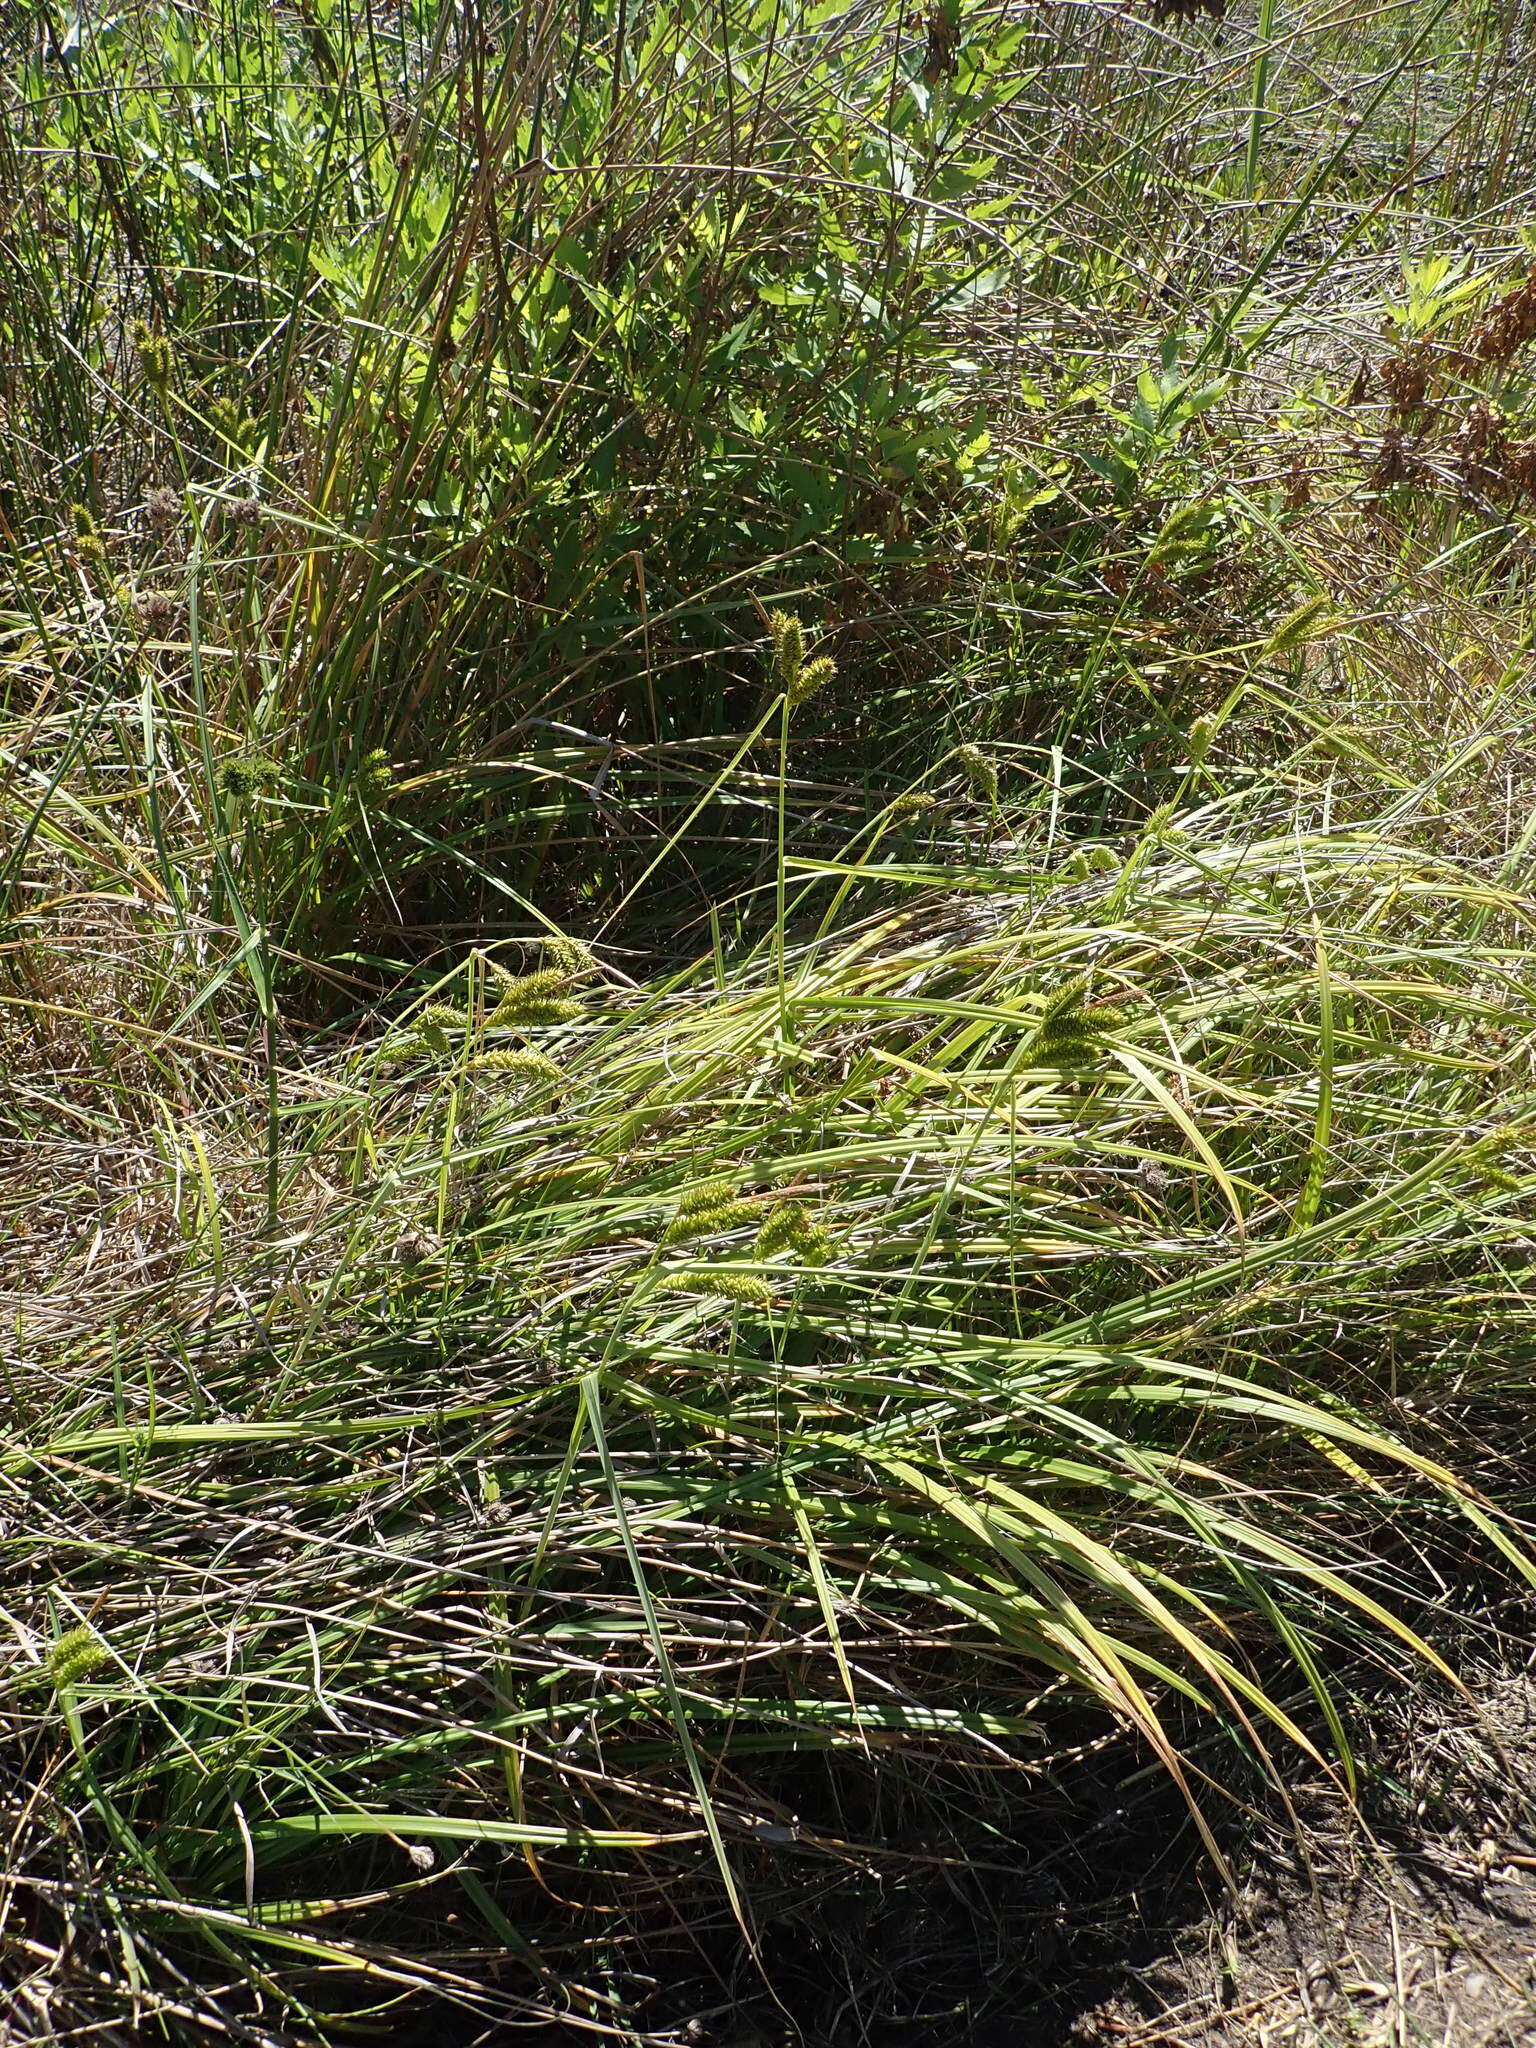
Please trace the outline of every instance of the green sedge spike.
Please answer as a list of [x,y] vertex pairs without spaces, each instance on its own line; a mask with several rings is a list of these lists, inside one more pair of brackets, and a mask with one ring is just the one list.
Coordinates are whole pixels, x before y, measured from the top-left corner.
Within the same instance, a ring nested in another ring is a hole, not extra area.
[[1077,975],[1060,985],[1045,1003],[1041,1013],[1041,1028],[1059,1019],[1082,1011],[1088,992],[1088,979],[1086,975]]
[[1261,659],[1287,653],[1314,637],[1326,623],[1331,623],[1331,602],[1325,594],[1318,594],[1306,601],[1276,628],[1261,650]]
[[773,1291],[766,1282],[752,1275],[701,1267],[678,1268],[659,1283],[659,1291],[711,1294],[753,1306],[772,1307]]
[[513,976],[492,963],[492,970],[500,984],[501,994],[487,1022],[492,1029],[564,1022],[580,1014],[580,1004],[560,992],[568,986],[571,973],[562,967],[545,968],[523,976]]
[[908,791],[897,797],[890,805],[888,814],[893,823],[905,822],[925,814],[934,807],[935,797],[923,791]]
[[245,801],[257,796],[274,793],[281,785],[282,775],[278,764],[266,757],[248,755],[234,758],[224,762],[219,775],[219,787],[224,795],[234,800]]
[[795,689],[799,680],[805,657],[804,628],[798,616],[781,609],[776,609],[768,614],[768,624],[773,648],[775,680],[780,690],[793,702]]
[[80,1625],[69,1631],[55,1642],[49,1655],[48,1668],[55,1685],[62,1690],[77,1684],[110,1661],[110,1655],[104,1642],[95,1630],[86,1625]]
[[174,364],[173,345],[167,336],[156,334],[143,318],[133,321],[132,338],[144,374],[153,385],[164,386],[169,382]]
[[1170,800],[1155,808],[1147,817],[1142,827],[1142,838],[1145,845],[1176,844],[1186,839],[1187,834],[1174,823],[1177,805]]
[[487,1021],[490,1028],[527,1028],[552,1025],[570,1021],[581,1014],[580,1005],[571,999],[504,998]]
[[761,1212],[757,1204],[747,1199],[735,1198],[724,1200],[713,1206],[681,1209],[663,1234],[660,1243],[668,1245],[707,1235],[712,1236],[752,1226],[759,1220]]
[[569,970],[562,966],[545,967],[526,974],[516,975],[492,960],[487,963],[491,973],[505,996],[536,998],[557,993],[566,986],[570,978]]
[[999,790],[999,779],[997,765],[976,745],[968,743],[957,749],[955,759],[973,794],[987,803],[989,809],[996,810]]
[[493,1073],[532,1083],[553,1083],[562,1079],[562,1071],[556,1062],[538,1051],[523,1048],[490,1050],[479,1054],[468,1063],[470,1073]]
[[831,1251],[831,1236],[825,1227],[811,1217],[804,1204],[797,1201],[786,1201],[778,1205],[763,1224],[755,1243],[756,1256],[767,1259],[786,1251],[798,1253],[804,1263],[823,1263]]
[[836,665],[831,657],[821,656],[804,663],[788,691],[788,701],[791,709],[801,705],[830,683],[837,673]]
[[554,966],[544,972],[558,972],[565,977],[592,973],[598,970],[598,964],[591,952],[582,942],[563,935],[552,935],[544,940],[544,948]]

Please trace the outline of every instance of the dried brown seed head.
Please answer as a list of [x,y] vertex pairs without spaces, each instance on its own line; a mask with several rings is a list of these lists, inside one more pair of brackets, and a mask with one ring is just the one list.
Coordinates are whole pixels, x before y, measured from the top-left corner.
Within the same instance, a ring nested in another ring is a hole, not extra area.
[[152,530],[161,534],[169,533],[179,522],[184,510],[181,494],[172,486],[157,486],[150,489],[146,495],[144,508],[147,521]]
[[174,626],[177,615],[176,601],[166,591],[153,589],[139,594],[135,601],[135,609],[142,626],[147,635],[162,637]]

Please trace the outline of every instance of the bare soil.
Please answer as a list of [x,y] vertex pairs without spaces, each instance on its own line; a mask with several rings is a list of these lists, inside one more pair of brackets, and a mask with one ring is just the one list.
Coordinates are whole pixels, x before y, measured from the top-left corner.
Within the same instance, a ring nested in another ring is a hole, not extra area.
[[1488,1676],[1474,1712],[1422,1706],[1373,1761],[1384,1814],[1375,1826],[1361,1824],[1337,1795],[1313,1790],[1299,1803],[1307,1857],[1277,1835],[1255,1841],[1240,1895],[1175,1931],[1153,1963],[1128,1966],[1124,1983],[1081,2010],[1062,2035],[1021,2025],[1016,2042],[1067,2040],[1084,2048],[1214,2048],[1214,2044],[1254,2043],[1256,2048],[1530,2048],[1536,2043],[1536,1682],[1529,1668]]

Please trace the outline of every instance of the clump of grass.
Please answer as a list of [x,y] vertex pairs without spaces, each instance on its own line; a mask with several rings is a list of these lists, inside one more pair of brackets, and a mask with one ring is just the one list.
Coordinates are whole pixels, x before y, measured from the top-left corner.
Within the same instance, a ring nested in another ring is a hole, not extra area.
[[[805,1759],[821,1751],[918,1803],[933,1756],[1028,1776],[1052,1712],[1091,1710],[1129,1725],[1204,1810],[1177,1739],[1177,1702],[1217,1718],[1282,1776],[1286,1749],[1351,1776],[1349,1668],[1361,1659],[1445,1681],[1408,1557],[1372,1553],[1374,1517],[1431,1512],[1522,1569],[1514,1533],[1391,1406],[1410,1387],[1421,1419],[1497,1366],[1509,1336],[1509,1266],[1532,1192],[1531,988],[1513,933],[1532,906],[1367,817],[1297,820],[1254,791],[1166,819],[1142,860],[1086,881],[1061,877],[1045,818],[1012,817],[1006,851],[788,958],[793,1059],[786,1061],[772,944],[718,985],[711,963],[673,986],[620,995],[494,1128],[441,1094],[378,1087],[356,1055],[289,1070],[282,1266],[226,1217],[227,1298],[215,1297],[181,1373],[163,1364],[177,1327],[154,1285],[114,1297],[111,1399],[103,1406],[87,1245],[60,1265],[76,1319],[53,1336],[10,1480],[67,1457],[74,1501],[13,1546],[7,1604],[25,1627],[44,1582],[95,1614],[89,1745],[58,1762],[19,1835],[11,1875],[52,1925],[55,1843],[156,1842],[127,1910],[141,1942],[171,1913],[180,1942],[238,1969],[302,2008],[308,1955],[362,1989],[377,1956],[426,1995],[444,1948],[432,1883],[469,1902],[466,1955],[508,1922],[528,1935],[487,1999],[585,2002],[598,1990],[561,1897],[605,1903],[613,1943],[646,1942],[658,1876],[702,1913],[727,1902],[765,1813],[820,1810]],[[137,1542],[165,1561],[154,1607],[126,1599],[114,1527],[131,1497]],[[238,1093],[207,1173],[234,1185],[241,1142]],[[766,1881],[758,1910],[807,1911],[794,1882]],[[12,1716],[39,1735],[50,1712],[20,1686]],[[476,1046],[471,1012],[444,1005],[442,1032]],[[391,1844],[426,1841],[442,1853],[429,1873]],[[1110,1029],[1098,990],[1135,986]],[[180,1252],[209,1278],[207,1234]],[[111,1937],[74,1921],[87,1955]]]
[[[1362,1666],[1449,1683],[1408,1529],[1530,1578],[1515,1522],[1476,1485],[1456,1418],[1524,1354],[1536,1137],[1528,873],[1529,278],[1518,246],[1521,110],[1476,85],[1507,33],[1484,9],[1261,28],[1245,73],[1188,6],[1010,22],[987,10],[652,10],[493,21],[427,6],[381,28],[347,3],[300,18],[234,3],[208,19],[144,3],[21,58],[0,163],[20,199],[0,250],[0,1007],[8,1373],[5,1964],[31,2037],[133,2023],[285,2043],[470,2014],[477,2030],[544,2019],[645,2039],[634,1988],[678,1919],[751,1957],[764,1920],[802,1929],[903,1831],[1005,1844],[1064,1730],[1119,1728],[1182,1787],[1216,1862],[1211,1751],[1193,1766],[1179,1730],[1217,1728],[1282,1785],[1299,1757],[1355,1784],[1352,1690]],[[1304,164],[1291,139],[1317,80],[1360,77],[1366,112]],[[1423,55],[1460,110],[1420,133]],[[1342,231],[1352,267],[1288,267]],[[1430,148],[1433,198],[1400,178]]]

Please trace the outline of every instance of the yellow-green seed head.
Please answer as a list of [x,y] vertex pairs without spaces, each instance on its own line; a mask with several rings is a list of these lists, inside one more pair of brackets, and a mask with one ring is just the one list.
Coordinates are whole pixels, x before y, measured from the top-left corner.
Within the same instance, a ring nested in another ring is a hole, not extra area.
[[530,1085],[556,1083],[562,1078],[562,1071],[556,1062],[536,1050],[525,1048],[512,1049],[497,1049],[479,1054],[469,1064],[469,1071],[478,1074],[495,1074]]
[[973,794],[995,811],[997,805],[999,782],[997,765],[977,746],[968,742],[957,749],[955,759]]
[[713,1204],[681,1207],[659,1241],[665,1246],[705,1236],[715,1236],[750,1227],[757,1223],[761,1214],[759,1205],[746,1198],[725,1197]]
[[145,320],[139,319],[133,323],[132,337],[144,375],[153,385],[164,386],[169,382],[174,364],[173,345],[167,336],[156,334]]
[[803,625],[797,616],[781,609],[776,609],[767,615],[773,650],[774,679],[778,687],[791,701],[804,664],[805,650]]
[[893,822],[900,823],[921,816],[933,808],[935,798],[926,792],[913,790],[903,793],[893,801],[889,808],[889,815]]
[[787,694],[790,707],[794,708],[806,702],[832,681],[837,672],[834,660],[827,656],[820,656],[803,663]]
[[210,421],[224,440],[241,451],[249,447],[255,436],[257,423],[254,418],[243,415],[238,404],[227,398],[217,397],[209,401],[208,409]]
[[248,755],[231,758],[224,763],[219,776],[219,787],[226,796],[237,801],[275,792],[281,785],[281,771],[277,764],[266,757]]
[[1330,620],[1331,607],[1329,598],[1324,594],[1318,594],[1307,600],[1279,625],[1270,636],[1261,653],[1261,657],[1288,653],[1315,636]]
[[1150,813],[1141,830],[1144,842],[1155,844],[1176,844],[1188,836],[1173,823],[1178,806],[1170,801],[1159,806]]
[[490,1028],[524,1028],[568,1021],[580,1014],[580,1005],[560,992],[569,984],[569,971],[559,967],[545,968],[523,976],[514,976],[492,963],[492,971],[500,986],[500,995],[488,1019]]
[[756,1276],[700,1266],[679,1268],[659,1282],[659,1291],[709,1294],[753,1306],[772,1307],[773,1291],[766,1282]]
[[757,1256],[766,1260],[784,1252],[793,1252],[806,1264],[821,1264],[831,1252],[831,1237],[825,1227],[811,1217],[804,1204],[797,1201],[786,1201],[777,1205],[764,1223],[756,1238],[755,1251]]
[[588,948],[579,941],[564,935],[551,935],[544,940],[544,949],[552,964],[552,969],[568,977],[597,972],[598,963]]
[[62,1689],[79,1683],[110,1660],[106,1645],[95,1630],[86,1625],[79,1625],[60,1637],[53,1646],[48,1659],[49,1672],[56,1686]]

